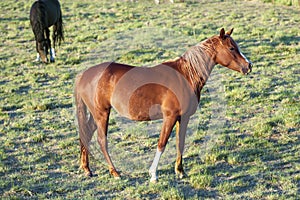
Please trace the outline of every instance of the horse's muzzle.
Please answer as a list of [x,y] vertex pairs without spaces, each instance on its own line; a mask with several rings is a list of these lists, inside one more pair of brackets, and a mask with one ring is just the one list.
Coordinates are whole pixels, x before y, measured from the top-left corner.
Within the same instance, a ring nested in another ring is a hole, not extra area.
[[247,74],[251,73],[252,71],[252,69],[253,65],[251,61],[248,66],[249,69]]
[[251,73],[252,71],[252,66],[253,66],[252,62],[249,62],[248,66],[246,67],[242,70],[244,75],[247,75]]

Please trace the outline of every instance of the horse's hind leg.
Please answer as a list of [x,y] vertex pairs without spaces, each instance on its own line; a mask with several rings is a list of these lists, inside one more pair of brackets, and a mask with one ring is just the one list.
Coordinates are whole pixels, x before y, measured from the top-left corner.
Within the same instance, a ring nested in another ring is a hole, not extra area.
[[80,167],[84,170],[86,175],[88,176],[92,176],[92,173],[89,167],[89,158],[88,154],[89,154],[87,147],[89,143],[91,140],[92,136],[94,132],[97,128],[97,127],[93,119],[92,115],[90,115],[90,117],[86,127],[88,132],[84,137],[80,139],[81,159],[81,165]]
[[88,153],[87,149],[81,140],[80,141],[80,149],[81,153],[80,155],[81,163],[80,168],[82,168],[85,172],[86,175],[91,177],[92,175],[92,173],[89,167],[89,162]]
[[53,48],[50,49],[50,61],[52,56],[53,61],[54,63],[55,59],[55,55],[56,57],[55,53],[55,49],[57,38],[57,25],[55,24],[54,23],[53,28],[52,40],[53,42]]
[[53,55],[53,53],[51,47],[50,32],[49,28],[47,28],[46,31],[46,36],[49,50],[50,54],[50,62],[54,62],[55,61]]
[[50,48],[50,62],[55,62],[55,56],[56,58],[55,49],[54,48]]
[[104,109],[103,111],[99,111],[97,112],[98,114],[96,121],[96,122],[98,129],[97,128],[98,135],[98,142],[100,146],[102,152],[109,166],[109,171],[115,178],[119,178],[120,176],[118,172],[116,170],[111,160],[110,156],[108,152],[107,131],[110,109]]

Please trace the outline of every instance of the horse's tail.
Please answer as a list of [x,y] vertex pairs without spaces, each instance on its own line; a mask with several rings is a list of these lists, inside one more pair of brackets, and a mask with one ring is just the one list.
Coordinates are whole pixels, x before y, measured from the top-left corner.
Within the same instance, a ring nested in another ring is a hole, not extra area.
[[62,43],[60,42],[64,40],[64,30],[62,18],[62,13],[60,9],[60,16],[56,24],[57,28],[57,32],[56,35],[57,33],[56,41],[54,42],[58,42],[58,46],[59,45]]
[[89,121],[94,119],[90,117],[88,117],[87,107],[82,98],[78,90],[79,87],[78,86],[82,76],[82,73],[76,76],[74,93],[75,99],[75,106],[76,112],[77,124],[79,133],[80,147],[81,145],[80,151],[81,149],[81,155],[84,148],[88,153],[89,149],[89,143],[91,139],[93,132],[91,129]]
[[40,41],[44,40],[44,27],[46,23],[44,20],[45,20],[45,14],[44,9],[45,11],[45,6],[43,2],[37,1],[33,3],[33,4],[30,11],[30,21],[35,37],[36,41],[40,42]]

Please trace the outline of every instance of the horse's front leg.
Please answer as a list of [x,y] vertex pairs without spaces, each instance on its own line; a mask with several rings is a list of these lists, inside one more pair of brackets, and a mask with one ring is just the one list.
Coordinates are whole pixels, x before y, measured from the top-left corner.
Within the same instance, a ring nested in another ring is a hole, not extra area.
[[173,127],[177,119],[175,116],[173,117],[168,117],[164,119],[163,124],[158,143],[157,151],[154,158],[153,162],[149,170],[149,173],[151,177],[150,182],[156,183],[155,182],[158,180],[157,171],[158,164],[161,156],[164,151],[166,145]]
[[182,117],[181,119],[176,122],[176,140],[177,156],[175,166],[175,172],[178,176],[179,178],[183,178],[185,175],[182,164],[182,158],[184,149],[186,132],[187,128],[188,120],[189,122],[189,117]]
[[40,55],[41,54],[37,53],[36,60],[34,61],[39,62],[41,60]]
[[38,42],[36,39],[36,49],[37,53],[36,60],[38,62],[41,60],[38,47]]

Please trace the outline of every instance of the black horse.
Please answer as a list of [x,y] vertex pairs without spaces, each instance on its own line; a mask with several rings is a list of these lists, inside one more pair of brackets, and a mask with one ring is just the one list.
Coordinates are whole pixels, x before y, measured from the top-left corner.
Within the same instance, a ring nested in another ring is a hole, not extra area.
[[[37,55],[37,61],[41,60],[46,63],[49,61],[47,57],[49,49],[50,51],[50,62],[55,62],[55,52],[54,50],[56,41],[60,45],[61,41],[64,40],[62,14],[59,1],[57,0],[39,0],[34,2],[31,8],[30,13],[30,21],[34,35],[35,35]],[[52,36],[53,44],[53,48],[51,48],[50,33],[49,27],[53,26],[53,32]]]

